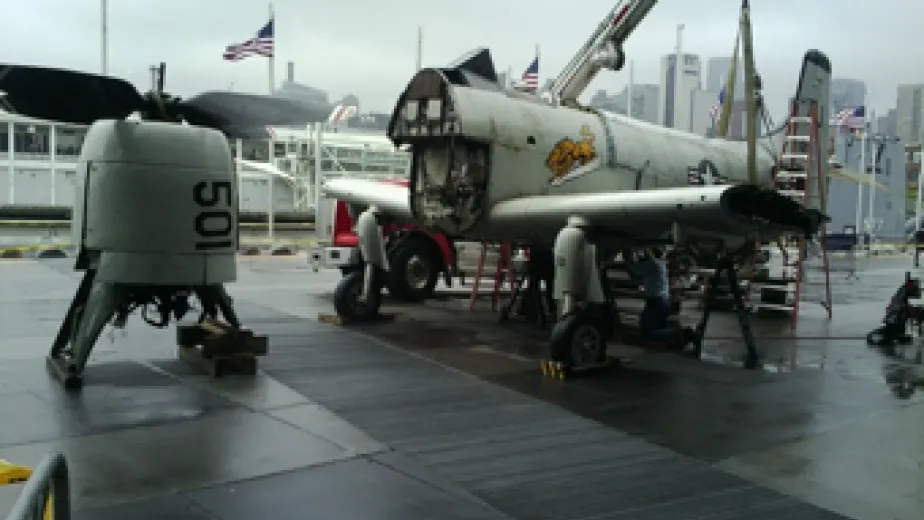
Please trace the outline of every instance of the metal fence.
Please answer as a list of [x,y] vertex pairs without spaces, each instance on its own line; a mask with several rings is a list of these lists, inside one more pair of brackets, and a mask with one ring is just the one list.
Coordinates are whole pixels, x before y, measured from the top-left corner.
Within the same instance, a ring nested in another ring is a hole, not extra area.
[[61,453],[54,452],[45,456],[31,474],[6,520],[70,520],[71,515],[68,465],[65,458]]

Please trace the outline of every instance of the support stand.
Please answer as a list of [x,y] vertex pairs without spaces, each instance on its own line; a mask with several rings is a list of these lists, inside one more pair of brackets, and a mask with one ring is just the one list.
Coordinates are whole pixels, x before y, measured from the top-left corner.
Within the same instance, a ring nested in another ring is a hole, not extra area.
[[500,321],[506,321],[517,308],[525,311],[517,314],[523,314],[534,320],[540,328],[547,328],[552,320],[554,313],[554,305],[551,292],[553,287],[554,267],[551,251],[537,248],[530,248],[530,256],[524,273],[517,273],[517,278],[512,288],[509,300],[501,308]]
[[[98,281],[96,268],[89,268],[85,272],[46,359],[46,364],[51,375],[60,381],[66,390],[76,390],[82,387],[82,377],[90,355],[104,327],[111,321],[118,327],[123,325],[134,308],[147,306],[155,307],[160,320],[144,319],[155,327],[165,327],[172,318],[179,319],[189,310],[188,297],[194,293],[202,304],[202,318],[198,324],[177,327],[178,341],[181,346],[180,357],[197,365],[205,365],[209,373],[219,376],[230,369],[251,375],[256,372],[255,356],[265,355],[268,349],[266,337],[258,337],[248,330],[242,329],[231,300],[224,287],[219,284],[193,287],[120,284]],[[219,314],[227,323],[218,323]]]
[[701,358],[706,329],[711,315],[713,300],[723,275],[729,283],[734,307],[743,336],[745,350],[744,369],[758,369],[760,365],[759,357],[750,323],[750,317],[746,308],[734,263],[730,258],[723,258],[718,261],[715,273],[707,286],[705,294],[703,315],[696,330],[696,338],[692,353],[697,359]]

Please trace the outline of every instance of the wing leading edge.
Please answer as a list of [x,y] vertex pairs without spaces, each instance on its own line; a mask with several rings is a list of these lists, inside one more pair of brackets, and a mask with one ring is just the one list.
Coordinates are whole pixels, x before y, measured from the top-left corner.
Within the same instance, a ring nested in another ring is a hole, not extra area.
[[546,230],[559,229],[570,216],[581,216],[599,228],[639,238],[660,238],[677,223],[692,230],[700,230],[715,234],[734,236],[757,233],[775,236],[785,233],[814,235],[827,218],[818,211],[805,209],[795,201],[772,190],[750,185],[722,185],[598,193],[537,196],[517,198],[496,204],[491,211],[490,222],[500,228],[515,228],[527,223],[534,230]]
[[410,221],[412,217],[410,205],[408,188],[401,186],[374,181],[361,179],[338,178],[325,181],[321,188],[324,195],[350,204],[366,206],[374,206],[387,215],[399,221]]

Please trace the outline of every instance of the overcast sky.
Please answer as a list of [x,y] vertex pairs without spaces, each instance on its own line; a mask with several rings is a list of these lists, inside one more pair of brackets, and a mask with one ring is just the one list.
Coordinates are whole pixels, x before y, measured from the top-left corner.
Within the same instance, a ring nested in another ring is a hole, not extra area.
[[[537,43],[541,49],[540,76],[555,76],[613,4],[606,0],[567,2],[547,0],[473,0],[436,2],[429,0],[276,0],[276,80],[282,80],[288,59],[296,62],[296,80],[328,91],[333,101],[350,92],[359,96],[363,110],[387,111],[414,71],[417,26],[424,28],[423,65],[440,66],[477,45],[490,47],[500,72],[511,66],[518,76],[530,61]],[[856,0],[759,0],[752,8],[756,60],[773,113],[778,116],[795,87],[802,56],[806,48],[819,48],[831,57],[835,75],[866,80],[870,107],[881,113],[895,105],[896,84],[924,82],[924,56],[920,32],[924,19],[924,2],[913,0],[880,0],[872,4]],[[168,65],[167,90],[183,96],[216,89],[267,92],[267,59],[256,57],[235,63],[221,61],[224,46],[251,38],[268,17],[269,4],[252,0],[109,0],[109,74],[127,78],[143,89],[150,85],[148,66],[164,60]],[[44,65],[98,72],[100,68],[100,0],[32,0],[25,2],[7,2],[0,23],[0,62]],[[736,31],[740,0],[661,0],[627,43],[626,52],[635,65],[636,83],[658,83],[659,57],[674,51],[677,23],[684,23],[683,50],[706,57],[730,55]],[[619,91],[627,81],[627,73],[603,73],[590,88]]]

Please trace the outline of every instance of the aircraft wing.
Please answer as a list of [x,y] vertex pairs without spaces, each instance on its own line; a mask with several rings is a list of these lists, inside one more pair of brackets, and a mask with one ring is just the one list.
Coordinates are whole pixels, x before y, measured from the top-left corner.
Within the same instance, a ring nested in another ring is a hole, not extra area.
[[534,229],[558,229],[572,216],[579,216],[587,220],[591,226],[634,239],[661,239],[677,225],[694,233],[729,235],[759,233],[774,237],[784,233],[814,235],[827,218],[818,211],[805,209],[797,202],[773,190],[750,185],[719,185],[612,192],[521,197],[498,203],[491,210],[490,222],[500,228],[522,226],[525,221]]
[[410,208],[409,191],[407,187],[363,179],[335,178],[323,182],[321,189],[325,196],[356,205],[367,206],[375,206],[381,211],[394,219],[401,221],[410,221],[412,217]]

